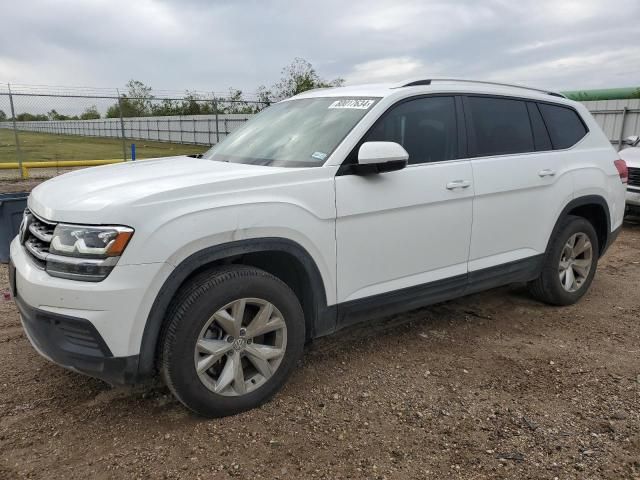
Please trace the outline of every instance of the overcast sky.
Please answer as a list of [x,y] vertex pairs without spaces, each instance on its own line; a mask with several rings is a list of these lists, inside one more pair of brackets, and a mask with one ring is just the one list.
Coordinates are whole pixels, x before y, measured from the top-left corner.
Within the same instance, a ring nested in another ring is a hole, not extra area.
[[188,89],[223,92],[232,86],[252,93],[259,84],[270,85],[279,79],[281,68],[298,56],[309,60],[324,79],[343,77],[348,84],[434,76],[451,76],[516,82],[556,89],[571,89],[640,85],[640,0],[472,0],[388,1],[332,0],[314,1],[114,0],[4,0],[0,9],[0,82],[70,86],[121,87],[132,77],[158,89],[183,90]]

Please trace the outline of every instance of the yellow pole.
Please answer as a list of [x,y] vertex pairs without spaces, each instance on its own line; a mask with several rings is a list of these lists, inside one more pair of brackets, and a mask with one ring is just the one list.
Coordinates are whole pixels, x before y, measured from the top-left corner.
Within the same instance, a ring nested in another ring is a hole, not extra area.
[[[80,167],[87,167],[105,165],[118,163],[122,163],[123,159],[113,159],[109,160],[79,160],[57,161],[36,161],[22,162],[22,167],[31,168],[57,168]],[[0,169],[20,169],[21,165],[17,162],[0,162]]]

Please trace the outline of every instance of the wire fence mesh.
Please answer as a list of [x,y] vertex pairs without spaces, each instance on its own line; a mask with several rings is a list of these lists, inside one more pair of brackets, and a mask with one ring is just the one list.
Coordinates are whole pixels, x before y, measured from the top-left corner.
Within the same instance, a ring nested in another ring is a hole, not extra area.
[[7,86],[0,86],[0,172],[6,172],[1,163],[14,163],[75,160],[131,159],[135,149],[137,159],[200,153],[219,142],[268,104],[256,100],[246,100],[239,97],[228,98],[211,93],[188,92],[179,97],[175,92],[140,96],[127,95],[111,89],[68,88],[37,86]]
[[[131,160],[135,144],[135,154],[138,159],[197,154],[201,153],[222,140],[269,104],[256,99],[246,99],[239,95],[227,96],[218,93],[190,91],[180,94],[174,91],[148,91],[143,95],[119,92],[116,88],[60,87],[29,85],[0,85],[0,178],[19,178],[22,170],[5,168],[10,163],[76,160]],[[640,134],[640,100],[617,100],[602,102],[584,102],[612,142],[619,149],[625,136]],[[57,167],[49,170],[35,170],[29,175],[47,177],[60,173],[61,169]]]

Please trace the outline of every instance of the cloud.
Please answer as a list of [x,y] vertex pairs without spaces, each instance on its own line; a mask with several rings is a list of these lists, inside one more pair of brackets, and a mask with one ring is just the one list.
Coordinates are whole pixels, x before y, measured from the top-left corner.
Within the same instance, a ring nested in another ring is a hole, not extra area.
[[636,19],[640,17],[640,3],[636,0],[470,0],[360,0],[342,1],[174,0],[92,0],[37,0],[3,3],[0,37],[0,82],[121,87],[132,77],[160,89],[226,92],[230,85],[253,93],[258,85],[277,82],[282,68],[297,56],[307,58],[324,78],[344,77],[348,83],[391,81],[422,76],[446,76],[515,81],[559,89],[633,85],[640,83],[640,55],[633,47],[640,44],[640,33]]

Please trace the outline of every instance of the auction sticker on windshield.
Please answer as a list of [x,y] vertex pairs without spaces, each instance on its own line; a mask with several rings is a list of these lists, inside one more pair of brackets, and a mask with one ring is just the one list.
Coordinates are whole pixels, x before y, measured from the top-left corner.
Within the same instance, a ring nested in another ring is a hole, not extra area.
[[368,109],[376,101],[365,99],[345,99],[341,100],[337,100],[330,104],[328,108],[331,109]]

